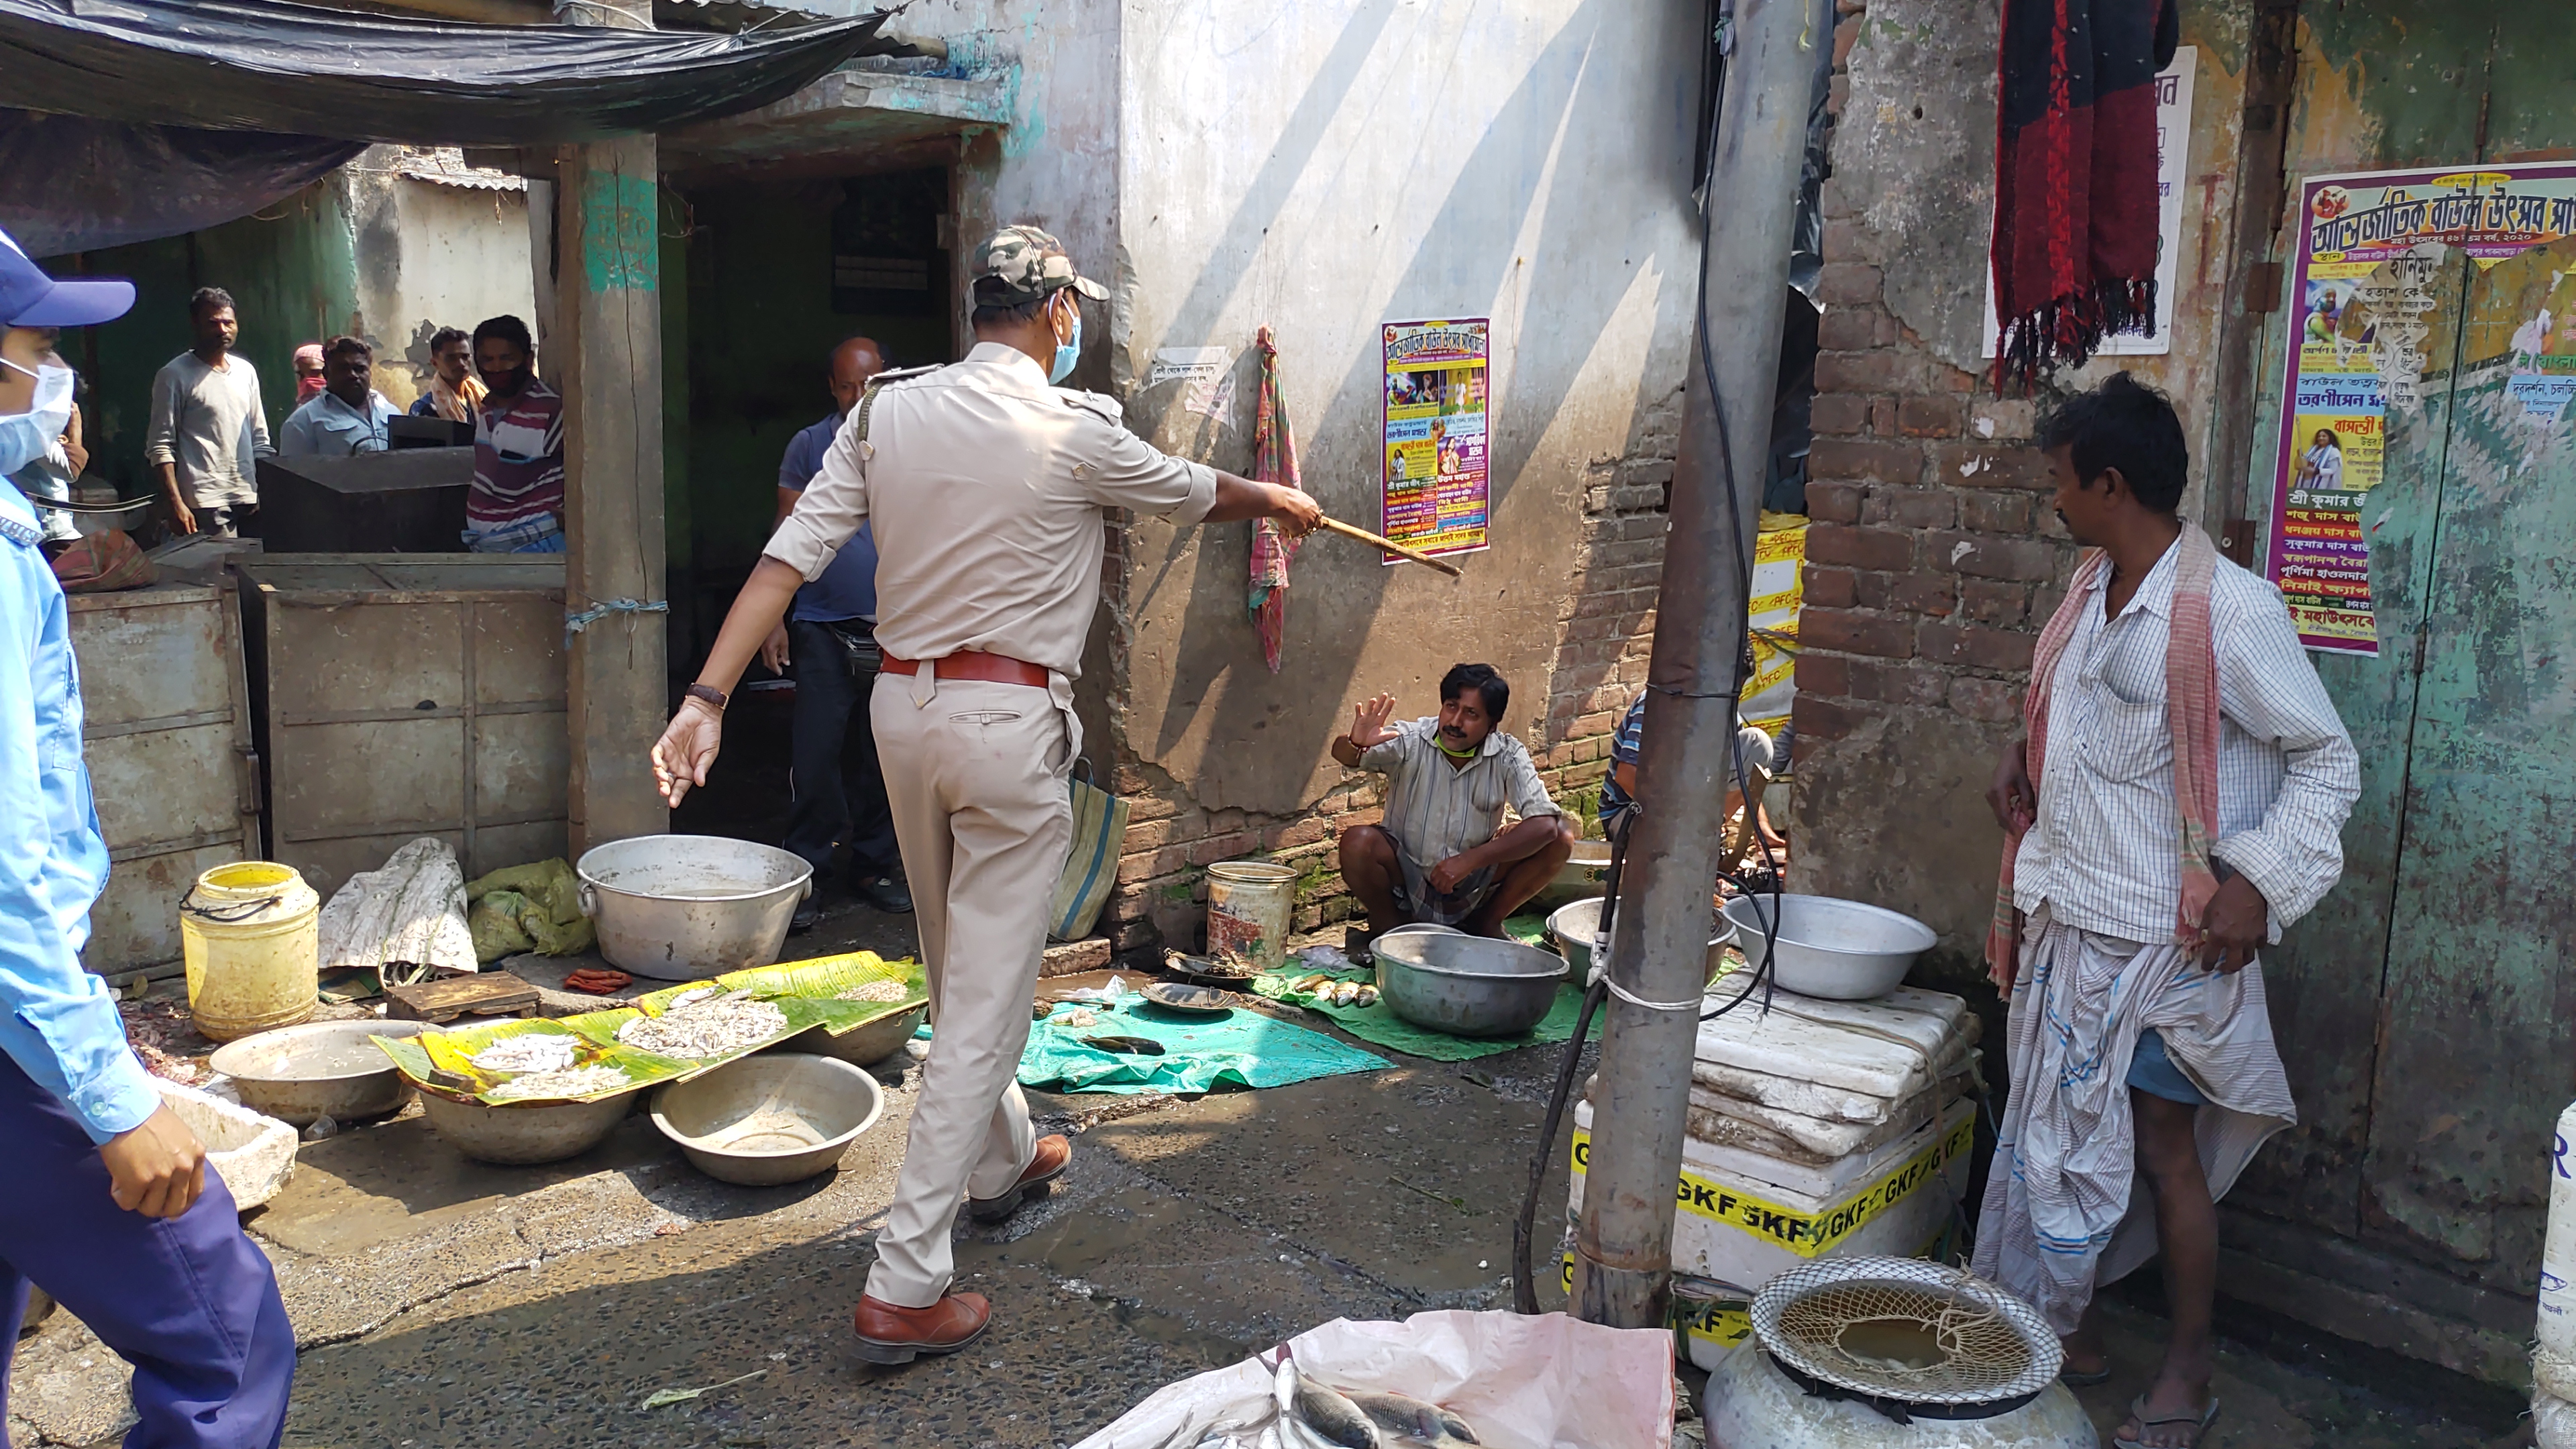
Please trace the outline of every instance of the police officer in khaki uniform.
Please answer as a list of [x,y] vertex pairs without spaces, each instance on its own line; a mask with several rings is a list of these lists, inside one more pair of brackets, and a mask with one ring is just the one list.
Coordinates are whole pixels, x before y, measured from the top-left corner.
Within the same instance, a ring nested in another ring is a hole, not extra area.
[[1047,232],[1014,225],[978,250],[971,289],[976,345],[959,364],[883,376],[847,418],[817,473],[733,605],[705,666],[652,754],[658,781],[674,806],[716,757],[725,698],[802,583],[815,578],[865,521],[879,549],[877,637],[885,662],[869,703],[903,862],[914,892],[936,1028],[896,1194],[855,1320],[863,1358],[889,1364],[964,1347],[985,1329],[991,1310],[981,1295],[952,1292],[951,1230],[962,1201],[979,1221],[1007,1218],[1029,1188],[1061,1174],[1071,1155],[1066,1138],[1035,1140],[1015,1072],[1029,1029],[1049,905],[1071,841],[1067,770],[1081,743],[1070,695],[1099,593],[1105,509],[1125,508],[1191,523],[1273,518],[1300,536],[1321,517],[1309,496],[1165,455],[1126,430],[1116,400],[1057,387],[1080,353],[1082,298],[1104,298]]

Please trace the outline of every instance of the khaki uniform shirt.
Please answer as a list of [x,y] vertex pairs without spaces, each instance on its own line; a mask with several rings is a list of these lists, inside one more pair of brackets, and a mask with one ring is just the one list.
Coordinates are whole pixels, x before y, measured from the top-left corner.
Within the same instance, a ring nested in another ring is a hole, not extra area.
[[1105,541],[1102,510],[1119,507],[1196,524],[1215,505],[1215,471],[1163,453],[1128,431],[1114,399],[1051,386],[1036,363],[1014,347],[979,342],[960,363],[886,384],[872,403],[867,442],[858,442],[854,407],[794,509],[764,550],[813,581],[865,521],[878,547],[876,639],[886,654],[907,660],[937,660],[968,649],[1016,658],[1052,670],[1060,694],[1077,675],[1099,595]]

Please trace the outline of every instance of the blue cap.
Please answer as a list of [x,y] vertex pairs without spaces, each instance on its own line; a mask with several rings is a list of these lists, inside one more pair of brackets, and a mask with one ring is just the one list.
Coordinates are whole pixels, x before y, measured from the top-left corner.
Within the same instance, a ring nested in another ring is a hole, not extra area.
[[108,322],[124,315],[133,305],[136,290],[130,281],[119,279],[80,279],[56,281],[40,268],[5,231],[0,231],[0,326],[39,328],[75,327]]

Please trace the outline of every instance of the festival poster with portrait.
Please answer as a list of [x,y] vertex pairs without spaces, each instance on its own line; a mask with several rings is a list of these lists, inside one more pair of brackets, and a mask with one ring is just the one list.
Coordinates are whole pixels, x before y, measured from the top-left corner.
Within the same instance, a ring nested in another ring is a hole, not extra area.
[[[2576,163],[2546,163],[2362,173],[2311,178],[2302,185],[2301,226],[2291,282],[2290,319],[2266,575],[2282,592],[2307,648],[2374,656],[2380,653],[2363,516],[2371,492],[2382,482],[2389,410],[2418,408],[2432,313],[2443,304],[2438,279],[2453,247],[2481,269],[2576,233]],[[2576,394],[2576,328],[2554,333],[2546,309],[2516,338],[2511,390],[2531,415],[2554,418]]]
[[1490,323],[1482,318],[1388,323],[1383,326],[1383,459],[1381,533],[1390,540],[1434,554],[1470,553],[1488,547],[1488,408],[1490,397]]

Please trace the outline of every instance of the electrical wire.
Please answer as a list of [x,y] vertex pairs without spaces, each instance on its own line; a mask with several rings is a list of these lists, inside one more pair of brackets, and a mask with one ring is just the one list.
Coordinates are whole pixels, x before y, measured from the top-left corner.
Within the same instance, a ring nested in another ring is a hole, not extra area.
[[[1702,259],[1695,306],[1697,349],[1717,433],[1727,515],[1739,571],[1744,616],[1749,627],[1755,554],[1744,532],[1741,490],[1708,327],[1708,249],[1714,240],[1714,178],[1718,162],[1727,59],[1721,51],[1713,70],[1717,95],[1710,109],[1708,155],[1699,188],[1702,217]],[[1772,908],[1766,915],[1757,910],[1765,938],[1762,955],[1740,993],[1701,1017],[1705,1022],[1727,1014],[1760,992],[1766,1013],[1770,1009],[1783,890],[1780,863],[1760,828],[1760,799],[1753,791],[1736,733],[1745,674],[1740,661],[1725,695],[1648,683],[1648,688],[1679,698],[1728,700],[1728,747],[1731,772],[1770,879]],[[1596,1009],[1607,994],[1607,972],[1586,990],[1533,1157],[1526,1196],[1514,1229],[1514,1310],[1524,1314],[1538,1314],[1531,1240],[1546,1169],[1553,1156],[1564,1109]],[[1636,817],[1645,808],[1642,800],[1625,811],[1616,827],[1597,940],[1607,940],[1615,919],[1628,840]]]

